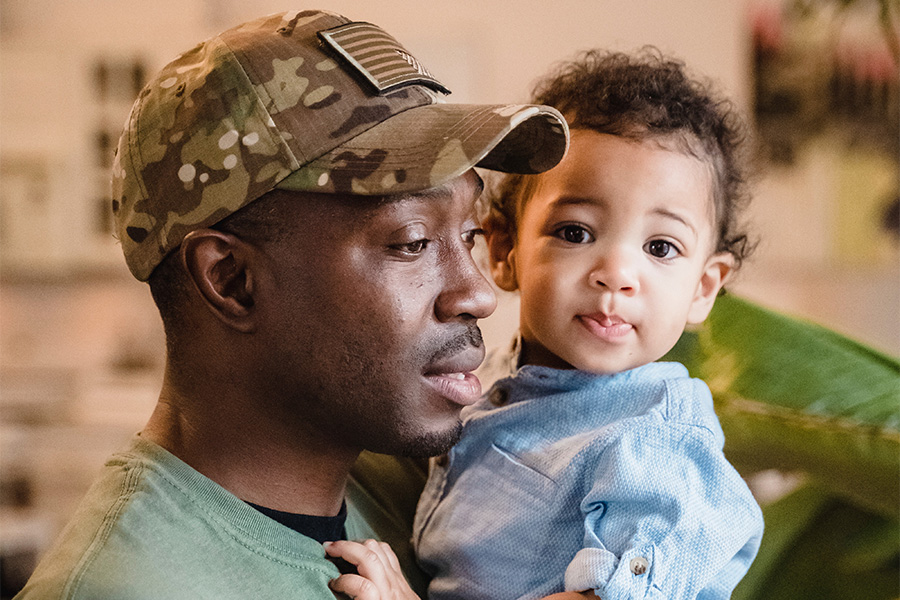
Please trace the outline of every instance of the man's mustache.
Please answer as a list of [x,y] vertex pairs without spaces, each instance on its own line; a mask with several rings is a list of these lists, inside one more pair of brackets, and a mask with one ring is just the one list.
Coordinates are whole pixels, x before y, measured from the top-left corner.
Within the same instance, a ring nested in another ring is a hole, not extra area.
[[430,362],[436,362],[445,358],[451,357],[471,347],[480,348],[484,345],[481,330],[474,321],[465,325],[465,331],[442,344],[431,356]]

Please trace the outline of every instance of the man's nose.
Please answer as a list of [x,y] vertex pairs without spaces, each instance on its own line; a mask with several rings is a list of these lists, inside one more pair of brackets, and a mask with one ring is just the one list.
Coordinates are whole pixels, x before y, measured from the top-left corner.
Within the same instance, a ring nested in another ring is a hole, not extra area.
[[453,259],[444,263],[444,287],[436,301],[435,311],[439,320],[448,321],[461,316],[466,316],[478,319],[490,316],[497,307],[497,299],[493,289],[467,249],[462,249],[454,254]]

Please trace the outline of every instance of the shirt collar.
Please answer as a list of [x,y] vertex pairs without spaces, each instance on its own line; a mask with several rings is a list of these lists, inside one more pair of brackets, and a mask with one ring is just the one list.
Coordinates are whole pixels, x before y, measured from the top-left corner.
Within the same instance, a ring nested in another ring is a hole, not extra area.
[[520,333],[517,333],[513,340],[507,345],[489,350],[487,355],[482,365],[476,372],[484,390],[490,389],[495,382],[515,374],[518,369],[522,346]]

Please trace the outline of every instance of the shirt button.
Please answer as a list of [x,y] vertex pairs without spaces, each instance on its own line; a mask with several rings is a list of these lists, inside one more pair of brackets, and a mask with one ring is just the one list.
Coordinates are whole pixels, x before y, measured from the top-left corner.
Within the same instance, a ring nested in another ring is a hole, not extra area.
[[496,407],[500,407],[506,405],[508,401],[508,391],[503,388],[495,388],[490,394],[489,399],[490,403]]
[[435,458],[435,465],[439,467],[446,467],[449,462],[449,453],[444,454],[440,455]]
[[639,556],[634,558],[630,562],[630,568],[631,572],[635,575],[640,575],[645,574],[649,566],[648,560],[645,557]]

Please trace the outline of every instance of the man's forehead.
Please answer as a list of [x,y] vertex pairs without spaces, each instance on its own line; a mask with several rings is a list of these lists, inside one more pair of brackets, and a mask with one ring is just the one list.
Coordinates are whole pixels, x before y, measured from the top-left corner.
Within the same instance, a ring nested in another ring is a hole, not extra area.
[[[418,206],[432,210],[457,210],[462,209],[466,212],[475,212],[475,205],[485,186],[484,181],[475,170],[469,170],[464,174],[441,185],[423,190],[398,194],[375,196],[352,194],[336,194],[275,189],[263,197],[271,197],[277,204],[290,213],[284,213],[286,218],[295,218],[304,219],[303,214],[309,216],[315,213],[324,216],[331,214],[334,218],[364,222],[369,221],[378,213],[386,209],[393,211],[407,206],[412,207]],[[291,217],[286,214],[296,215]]]
[[439,186],[419,191],[384,196],[379,200],[383,203],[392,203],[410,200],[425,199],[445,199],[449,198],[462,187],[470,190],[463,193],[470,194],[473,201],[477,199],[483,191],[485,186],[484,181],[475,170],[471,169],[462,175]]

